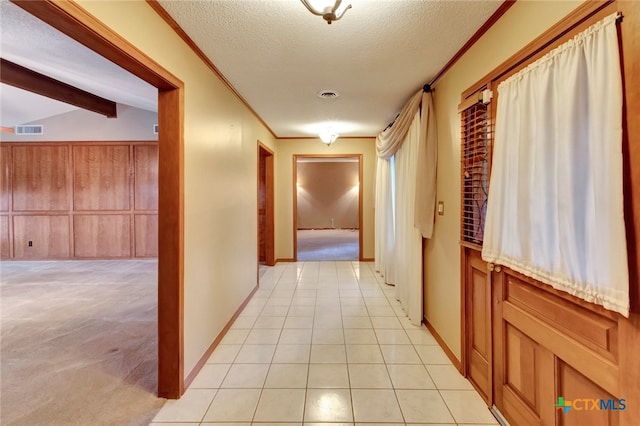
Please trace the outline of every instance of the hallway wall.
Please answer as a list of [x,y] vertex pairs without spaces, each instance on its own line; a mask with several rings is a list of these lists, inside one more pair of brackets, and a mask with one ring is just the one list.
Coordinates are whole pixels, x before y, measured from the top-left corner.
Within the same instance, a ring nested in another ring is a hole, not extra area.
[[299,161],[297,165],[297,210],[298,214],[297,223],[297,229],[324,229],[328,228],[347,229],[358,229],[359,166],[358,162],[334,161]]
[[573,10],[580,5],[581,1],[545,2],[526,2],[518,1],[505,14],[436,84],[434,98],[438,132],[438,155],[437,198],[445,203],[445,215],[436,217],[433,239],[425,240],[424,263],[424,308],[425,316],[456,356],[460,359],[461,353],[460,318],[460,248],[459,244],[460,180],[460,117],[457,110],[461,99],[461,93]]
[[189,374],[235,312],[257,284],[256,269],[246,265],[257,265],[257,140],[275,150],[274,138],[255,116],[146,2],[99,2],[82,0],[77,3],[184,82],[184,168],[185,172],[184,205],[184,365],[185,377]]
[[294,258],[293,247],[293,190],[294,186],[293,167],[293,156],[297,154],[331,155],[338,154],[363,154],[363,179],[361,183],[363,187],[363,221],[362,225],[363,239],[362,256],[366,259],[373,259],[374,255],[374,191],[376,155],[375,150],[375,138],[340,138],[329,148],[318,139],[278,139],[275,165],[275,184],[276,188],[275,213],[276,218],[275,231],[276,259],[290,259]]

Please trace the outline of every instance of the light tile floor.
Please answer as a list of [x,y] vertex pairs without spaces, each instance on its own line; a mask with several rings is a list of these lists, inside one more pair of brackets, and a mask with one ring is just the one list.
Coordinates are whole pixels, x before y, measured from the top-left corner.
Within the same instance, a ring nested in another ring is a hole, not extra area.
[[181,399],[167,402],[154,419],[153,426],[184,425],[291,425],[318,425],[322,424],[362,426],[374,424],[397,425],[475,425],[498,424],[470,383],[460,375],[426,328],[411,325],[394,296],[394,288],[386,285],[370,263],[352,262],[300,262],[275,265],[262,275],[259,288]]

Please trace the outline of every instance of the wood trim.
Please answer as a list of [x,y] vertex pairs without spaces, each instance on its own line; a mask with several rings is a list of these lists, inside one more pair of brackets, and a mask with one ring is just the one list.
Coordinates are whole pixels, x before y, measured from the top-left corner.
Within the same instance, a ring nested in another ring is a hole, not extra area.
[[489,82],[495,81],[506,73],[530,59],[542,50],[548,47],[561,37],[570,32],[577,26],[604,8],[613,3],[614,0],[598,1],[586,1],[569,14],[523,48],[475,83],[462,93],[462,99],[465,99],[479,90]]
[[297,222],[298,208],[297,185],[297,161],[298,155],[293,155],[292,159],[293,163],[292,169],[293,169],[292,185],[293,199],[293,216],[292,220],[293,228],[293,261],[297,263]]
[[467,342],[468,338],[467,323],[470,313],[467,304],[467,269],[468,265],[467,258],[467,249],[461,246],[460,251],[460,325],[461,331],[460,335],[461,353],[461,360],[459,368],[460,373],[465,377],[468,377],[469,373],[467,358],[468,346]]
[[473,95],[478,94],[480,98],[481,90],[485,89],[484,88],[484,87],[473,93],[468,97],[461,102],[458,106],[458,113],[461,113],[467,109],[473,106],[481,101],[478,97],[474,97]]
[[436,75],[429,84],[433,87],[442,76],[467,52],[514,4],[516,0],[505,0],[489,18],[471,37],[458,51],[444,66]]
[[358,198],[359,196],[358,203],[358,228],[359,234],[358,238],[359,246],[359,261],[363,261],[363,197],[363,153],[358,156],[359,169]]
[[[258,207],[260,210],[260,194],[259,192],[263,177],[261,174],[261,169],[260,165],[262,157],[265,157],[265,196],[266,200],[265,205],[265,229],[260,229],[260,214],[258,211],[258,252],[260,252],[260,243],[261,233],[264,233],[265,245],[265,262],[267,266],[275,266],[275,214],[274,207],[275,203],[274,192],[274,152],[258,140],[258,154],[257,158],[258,182]],[[260,253],[258,253],[259,260],[260,262]]]
[[467,248],[479,251],[481,251],[483,247],[477,244],[465,241],[459,241],[459,245],[464,248]]
[[285,263],[296,262],[296,259],[292,258],[277,258],[276,261],[276,263],[281,263],[279,262]]
[[108,118],[113,118],[117,117],[117,112],[116,103],[50,77],[39,73],[4,59],[0,57],[0,65],[2,69],[0,76],[0,82],[31,92],[94,112],[105,116]]
[[9,133],[14,134],[15,133],[15,129],[11,127],[8,127],[0,126],[0,132]]
[[267,266],[275,266],[275,196],[274,192],[275,186],[275,167],[274,162],[275,158],[272,153],[265,158],[266,190],[266,243],[265,254]]
[[625,94],[623,108],[623,175],[625,214],[629,267],[630,314],[628,319],[618,321],[619,331],[619,378],[621,395],[633,395],[634,403],[620,413],[620,425],[635,425],[640,417],[640,362],[638,362],[638,352],[640,345],[640,253],[638,247],[638,239],[640,235],[640,122],[637,118],[640,114],[640,2],[617,1],[618,10],[624,14],[619,33],[622,47],[620,51],[623,76],[623,93]]
[[117,33],[109,28],[79,5],[71,0],[10,0],[19,7],[42,20],[95,52],[108,59],[140,78],[161,90],[170,90],[182,87],[183,83],[176,77]]
[[623,174],[624,194],[631,194],[630,198],[625,195],[625,218],[634,218],[626,221],[628,256],[630,260],[629,265],[630,283],[637,283],[630,287],[631,311],[640,315],[640,250],[638,250],[638,240],[640,236],[640,168],[640,120],[634,119],[640,115],[640,61],[637,59],[640,51],[640,2],[619,1],[617,6],[623,15],[623,19],[618,36],[622,38],[621,45],[621,66],[623,74],[623,91],[625,95],[623,109]]
[[158,115],[159,129],[158,184],[158,263],[159,343],[158,392],[159,396],[169,398],[179,398],[184,392],[184,211],[184,88],[159,92],[159,108]]
[[235,321],[242,312],[257,290],[260,288],[257,284],[226,324],[221,331],[208,348],[185,379],[185,388],[188,388],[211,356],[214,351],[225,336]]
[[453,352],[438,333],[436,329],[430,324],[426,316],[422,318],[426,327],[431,333],[438,344],[445,353],[456,369],[462,374],[462,365]]
[[94,51],[159,89],[158,112],[160,132],[159,137],[159,214],[158,309],[159,347],[158,396],[169,398],[179,398],[184,392],[183,304],[184,258],[183,224],[184,212],[184,146],[184,86],[183,82],[77,4],[69,0],[52,1],[14,0],[16,5]]
[[[284,137],[278,137],[277,140],[315,140],[321,142],[318,136],[288,136]],[[345,140],[366,139],[375,139],[378,135],[366,136],[340,136],[337,140]],[[338,143],[337,141],[334,143]]]
[[150,7],[166,22],[187,45],[210,69],[235,96],[239,99],[268,131],[275,139],[276,137],[274,132],[242,96],[226,77],[219,70],[215,65],[173,18],[160,4],[157,0],[146,0]]
[[364,258],[364,257],[359,261],[362,262],[374,262],[375,260],[375,258]]

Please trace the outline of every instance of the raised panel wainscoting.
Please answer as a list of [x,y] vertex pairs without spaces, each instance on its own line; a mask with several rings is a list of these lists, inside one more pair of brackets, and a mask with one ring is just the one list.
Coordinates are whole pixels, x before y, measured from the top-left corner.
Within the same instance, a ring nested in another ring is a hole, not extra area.
[[126,142],[113,142],[1,143],[1,164],[0,187],[2,194],[0,201],[0,255],[2,259],[96,259],[157,257],[158,234],[158,146],[156,142]]

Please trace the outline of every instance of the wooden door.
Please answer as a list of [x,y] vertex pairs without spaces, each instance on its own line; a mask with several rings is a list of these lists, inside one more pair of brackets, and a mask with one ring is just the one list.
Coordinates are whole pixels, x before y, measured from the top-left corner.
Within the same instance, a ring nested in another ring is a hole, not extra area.
[[259,143],[258,152],[258,258],[259,262],[271,266],[275,265],[274,234],[274,173],[273,152],[263,145]]
[[488,269],[487,263],[482,260],[478,250],[470,248],[465,248],[465,283],[466,311],[465,315],[466,329],[466,370],[469,378],[488,405],[492,404],[492,364],[491,307],[492,294],[491,287],[491,273]]

